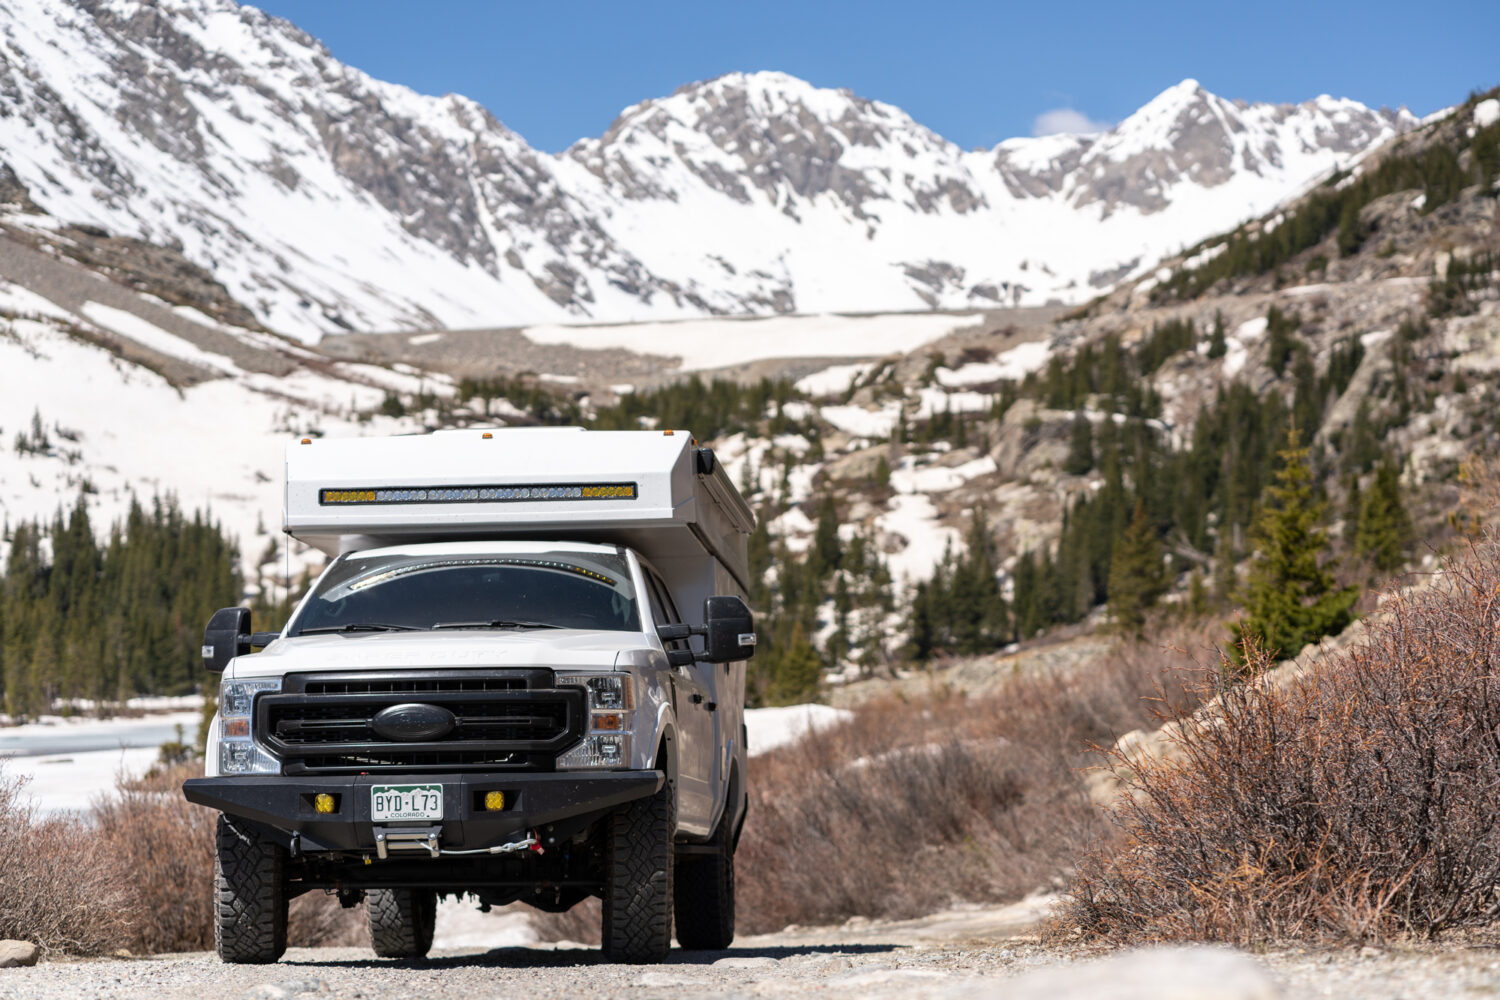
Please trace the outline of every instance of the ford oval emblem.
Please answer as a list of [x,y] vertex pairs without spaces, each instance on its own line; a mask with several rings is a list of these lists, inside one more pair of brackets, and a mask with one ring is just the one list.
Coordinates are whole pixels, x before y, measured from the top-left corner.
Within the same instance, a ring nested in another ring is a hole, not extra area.
[[393,741],[412,742],[438,740],[450,734],[456,726],[457,720],[452,712],[442,707],[428,704],[399,704],[383,709],[375,715],[371,723],[371,728],[375,734],[382,738]]

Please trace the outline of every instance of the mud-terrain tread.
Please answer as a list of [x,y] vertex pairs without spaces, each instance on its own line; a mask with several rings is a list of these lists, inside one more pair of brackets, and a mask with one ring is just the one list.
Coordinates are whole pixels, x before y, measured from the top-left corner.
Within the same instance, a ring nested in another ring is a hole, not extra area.
[[664,782],[661,790],[649,797],[635,800],[616,810],[607,820],[605,890],[602,908],[602,950],[609,961],[632,964],[660,963],[669,953],[672,933],[673,875],[674,790],[670,782]]
[[417,959],[426,957],[432,946],[435,922],[436,894],[432,890],[409,889],[373,889],[366,892],[366,904],[371,945],[378,957]]
[[215,948],[222,961],[237,964],[264,964],[274,962],[286,951],[288,903],[283,884],[284,853],[281,847],[260,837],[254,830],[221,813],[217,821],[215,871]]
[[713,855],[690,855],[679,858],[676,863],[674,892],[676,935],[680,946],[686,950],[727,950],[735,937],[735,893],[734,848],[729,809],[725,808],[713,842],[720,852]]

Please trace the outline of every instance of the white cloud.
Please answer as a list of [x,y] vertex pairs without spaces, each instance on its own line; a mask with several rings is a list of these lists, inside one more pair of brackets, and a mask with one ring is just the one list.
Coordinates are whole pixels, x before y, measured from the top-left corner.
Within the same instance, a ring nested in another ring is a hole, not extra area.
[[1043,136],[1061,133],[1084,134],[1092,134],[1107,131],[1113,127],[1113,123],[1105,121],[1096,121],[1084,113],[1071,108],[1056,108],[1044,112],[1037,116],[1033,123],[1032,136]]

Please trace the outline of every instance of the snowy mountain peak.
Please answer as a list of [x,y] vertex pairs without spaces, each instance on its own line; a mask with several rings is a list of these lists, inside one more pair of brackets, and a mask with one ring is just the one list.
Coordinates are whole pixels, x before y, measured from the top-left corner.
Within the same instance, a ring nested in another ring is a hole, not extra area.
[[213,274],[269,327],[315,340],[323,331],[679,318],[709,314],[904,310],[1082,299],[1183,245],[1259,213],[1412,123],[1410,116],[1322,98],[1297,106],[1226,102],[1184,79],[1105,134],[1010,140],[986,152],[966,153],[891,105],[775,72],[730,73],[627,108],[605,134],[554,156],[537,152],[472,99],[422,95],[341,64],[321,44],[288,22],[226,0],[0,0],[0,178],[8,168],[31,200],[55,217],[174,247]]

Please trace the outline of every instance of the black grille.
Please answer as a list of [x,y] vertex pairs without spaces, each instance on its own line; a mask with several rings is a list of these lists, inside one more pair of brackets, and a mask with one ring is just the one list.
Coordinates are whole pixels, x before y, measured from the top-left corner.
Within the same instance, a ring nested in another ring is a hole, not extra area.
[[[259,696],[256,705],[256,737],[282,760],[285,774],[365,772],[388,770],[421,771],[496,768],[532,770],[550,769],[557,754],[578,741],[582,733],[584,706],[582,689],[554,686],[551,670],[489,671],[288,675],[281,694]],[[383,738],[372,729],[373,719],[384,707],[411,702],[441,706],[454,714],[456,725],[447,736],[425,742],[398,742]]]

